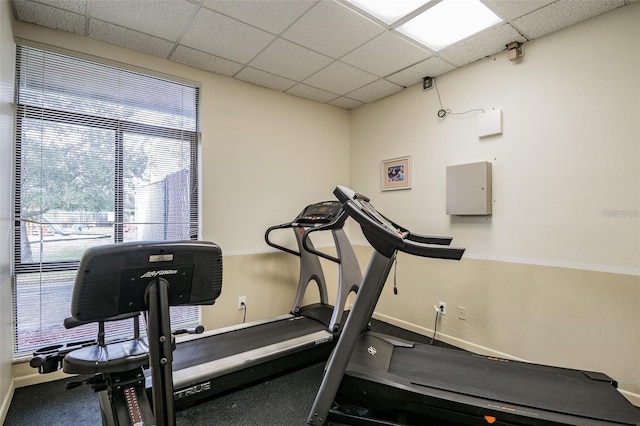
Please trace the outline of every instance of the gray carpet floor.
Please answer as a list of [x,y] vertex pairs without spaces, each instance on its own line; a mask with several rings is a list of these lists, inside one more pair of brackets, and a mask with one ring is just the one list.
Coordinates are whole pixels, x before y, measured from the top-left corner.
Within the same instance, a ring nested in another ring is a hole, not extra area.
[[[321,380],[324,363],[312,366],[194,406],[176,413],[176,421],[178,425],[232,425],[243,426],[304,425]],[[16,389],[4,426],[71,425],[89,425],[96,426],[101,424],[98,397],[87,385],[70,390],[65,390],[66,379],[55,382]]]
[[[304,425],[322,378],[324,363],[320,363],[196,405],[176,413],[177,425],[185,425],[282,426]],[[101,424],[98,397],[88,386],[81,386],[71,390],[65,390],[67,379],[16,389],[5,422],[5,426],[86,425],[96,426]],[[393,335],[415,341],[429,342],[430,338],[406,331],[372,319],[372,330]]]

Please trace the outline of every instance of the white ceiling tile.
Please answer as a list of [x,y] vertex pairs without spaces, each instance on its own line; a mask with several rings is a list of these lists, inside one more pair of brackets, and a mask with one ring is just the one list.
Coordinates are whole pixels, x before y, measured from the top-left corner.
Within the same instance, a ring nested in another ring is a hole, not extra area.
[[328,66],[304,81],[308,85],[342,95],[348,93],[377,79],[376,76],[357,69],[341,62],[335,62]]
[[256,69],[249,67],[244,67],[234,78],[257,85],[280,91],[285,91],[295,85],[295,81],[291,80]]
[[235,62],[186,47],[179,45],[176,49],[170,59],[174,61],[200,69],[227,76],[233,76],[242,69],[243,65]]
[[174,44],[170,42],[125,28],[95,19],[91,19],[89,27],[89,37],[112,44],[124,47],[144,53],[165,58],[168,58]]
[[516,1],[512,0],[483,0],[484,3],[506,22],[522,16],[556,1],[557,0],[520,0]]
[[506,21],[494,28],[435,53],[410,41],[367,13],[345,6],[345,0],[12,0],[13,9],[17,20],[86,36],[142,52],[215,73],[324,102],[346,109],[355,108],[401,89],[393,85],[407,87],[420,83],[424,76],[437,76],[505,49],[504,45],[512,41],[525,42],[639,0],[481,0]]
[[181,40],[181,44],[221,57],[245,64],[269,44],[275,37],[268,33],[219,14],[202,7],[197,14],[195,19]]
[[522,35],[509,24],[504,24],[490,30],[486,31],[475,37],[468,39],[440,52],[439,56],[446,61],[457,66],[462,66],[480,59],[494,54],[506,49],[506,44],[515,41],[523,43],[527,40]]
[[408,87],[421,82],[424,77],[429,76],[437,76],[455,69],[454,66],[442,60],[441,58],[434,56],[420,63],[400,71],[389,76],[385,79],[397,84]]
[[85,30],[85,17],[81,15],[46,5],[30,1],[21,1],[16,4],[16,14],[18,20],[39,25],[49,28],[77,34],[84,34]]
[[332,93],[313,87],[303,84],[298,84],[285,92],[288,94],[324,103],[328,102],[338,97],[336,94]]
[[338,107],[343,109],[350,110],[355,109],[365,104],[364,103],[347,97],[341,97],[327,103],[330,105]]
[[176,41],[192,18],[198,6],[186,0],[147,0],[143,1],[92,1],[90,11],[91,17],[140,32],[167,40]]
[[582,21],[599,15],[608,11],[624,5],[624,0],[560,0],[513,21],[514,25],[520,30],[530,39],[539,37],[556,31]]
[[386,30],[383,27],[348,8],[332,0],[325,0],[318,3],[299,20],[283,33],[283,37],[293,42],[334,58],[340,57]]
[[297,19],[314,4],[316,0],[293,0],[285,1],[263,0],[248,0],[240,1],[218,0],[205,0],[203,6],[216,11],[222,14],[242,21],[274,34],[279,34],[292,24]]
[[[382,77],[417,63],[433,55],[427,51],[406,40],[402,37],[392,32],[386,32],[353,51],[342,58],[341,61],[354,66],[368,71]],[[385,60],[381,62],[380,57],[381,52],[384,52]]]
[[[57,8],[84,15],[86,12],[87,4],[87,0],[38,0],[38,4],[39,3],[45,4]],[[31,2],[31,0],[14,0],[15,3],[22,3]]]
[[276,75],[295,80],[302,80],[329,64],[332,59],[282,39],[278,39],[270,45],[248,64],[252,67],[260,69]]
[[348,94],[349,97],[365,103],[368,103],[394,94],[404,89],[404,87],[395,84],[382,79],[381,79],[358,89]]

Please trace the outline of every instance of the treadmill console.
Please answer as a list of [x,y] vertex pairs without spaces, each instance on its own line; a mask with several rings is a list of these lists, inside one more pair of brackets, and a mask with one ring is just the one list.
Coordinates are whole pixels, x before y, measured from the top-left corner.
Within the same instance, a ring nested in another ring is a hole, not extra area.
[[342,209],[342,204],[338,201],[324,201],[307,206],[298,216],[293,222],[296,223],[308,225],[309,224],[319,224],[331,222],[334,219],[339,215]]

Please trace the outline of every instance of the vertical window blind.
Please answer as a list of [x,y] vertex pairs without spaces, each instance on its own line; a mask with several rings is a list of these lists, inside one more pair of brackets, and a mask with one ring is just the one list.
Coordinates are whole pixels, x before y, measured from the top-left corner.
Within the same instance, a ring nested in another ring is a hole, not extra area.
[[[63,328],[63,319],[69,315],[71,295],[76,271],[83,252],[92,246],[133,241],[197,239],[199,231],[198,209],[197,150],[199,92],[197,87],[113,66],[26,46],[18,46],[16,58],[16,114],[14,270],[14,359],[26,357],[35,349],[57,343],[94,338],[97,328],[94,324],[67,330]],[[172,327],[192,326],[200,320],[198,307],[172,307]],[[108,336],[122,338],[131,332],[129,324],[109,323]]]

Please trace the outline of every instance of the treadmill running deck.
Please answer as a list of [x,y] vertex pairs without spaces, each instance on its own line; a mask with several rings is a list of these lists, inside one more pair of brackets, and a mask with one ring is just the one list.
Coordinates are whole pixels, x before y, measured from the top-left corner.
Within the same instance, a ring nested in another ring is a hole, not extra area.
[[[383,385],[409,389],[428,398],[440,398],[445,397],[462,405],[484,406],[499,411],[516,412],[520,415],[535,418],[572,417],[635,425],[640,423],[640,410],[630,404],[617,390],[615,381],[602,373],[595,373],[481,356],[464,351],[416,343],[411,347],[401,344],[394,344],[383,336],[367,332],[359,340],[345,375],[370,381],[377,381]],[[576,424],[582,424],[579,419]]]

